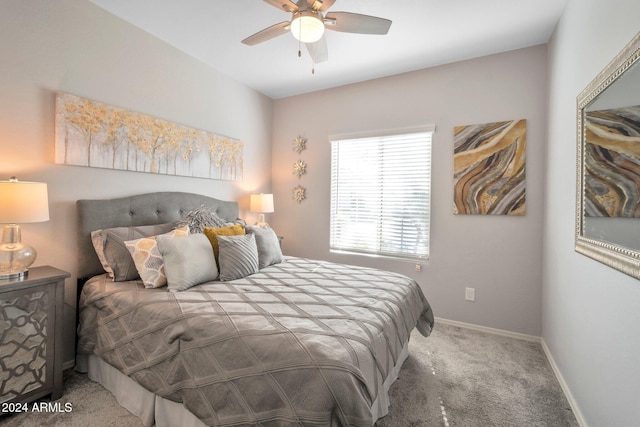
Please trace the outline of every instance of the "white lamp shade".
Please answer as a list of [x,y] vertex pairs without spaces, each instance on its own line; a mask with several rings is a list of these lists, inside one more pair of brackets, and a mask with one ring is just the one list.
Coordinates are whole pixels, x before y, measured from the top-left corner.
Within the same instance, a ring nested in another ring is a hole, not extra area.
[[8,181],[0,181],[0,223],[10,224],[49,221],[49,211],[47,185],[46,183],[32,182],[23,182],[12,179]]
[[274,209],[273,194],[255,194],[250,196],[250,211],[254,212],[265,213],[273,213]]
[[304,43],[312,43],[318,41],[323,35],[325,28],[322,20],[316,12],[308,11],[302,11],[295,13],[291,22],[290,27],[291,32],[296,39]]

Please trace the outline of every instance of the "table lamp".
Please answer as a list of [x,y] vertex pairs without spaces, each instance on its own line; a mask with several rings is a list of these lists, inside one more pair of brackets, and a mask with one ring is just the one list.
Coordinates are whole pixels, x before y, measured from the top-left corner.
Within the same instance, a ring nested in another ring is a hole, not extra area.
[[274,209],[273,194],[264,194],[254,194],[250,196],[250,211],[259,213],[258,221],[255,226],[262,228],[269,228],[269,225],[265,221],[264,213],[273,213]]
[[21,242],[21,228],[17,223],[40,222],[49,220],[48,196],[46,183],[32,182],[22,182],[12,176],[9,181],[0,181],[0,224],[8,224],[3,226],[3,234],[0,243],[0,279],[23,278],[28,274],[28,269],[36,259],[37,254],[34,248]]

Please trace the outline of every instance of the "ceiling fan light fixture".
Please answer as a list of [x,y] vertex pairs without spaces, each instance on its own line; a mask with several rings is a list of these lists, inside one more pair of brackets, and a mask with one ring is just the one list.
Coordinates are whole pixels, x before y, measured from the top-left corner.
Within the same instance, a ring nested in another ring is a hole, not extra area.
[[322,19],[319,17],[317,12],[306,10],[308,11],[299,11],[294,14],[290,25],[292,35],[298,40],[304,43],[313,43],[319,40],[323,35],[325,27]]

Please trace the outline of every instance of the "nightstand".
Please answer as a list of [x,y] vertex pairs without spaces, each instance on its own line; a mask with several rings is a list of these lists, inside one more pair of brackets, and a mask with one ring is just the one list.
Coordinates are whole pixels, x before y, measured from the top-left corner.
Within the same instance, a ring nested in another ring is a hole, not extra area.
[[64,301],[64,282],[70,273],[48,266],[30,268],[27,276],[21,280],[12,279],[0,280],[0,402],[28,402],[50,394],[52,400],[60,398],[63,392],[62,371],[62,320]]

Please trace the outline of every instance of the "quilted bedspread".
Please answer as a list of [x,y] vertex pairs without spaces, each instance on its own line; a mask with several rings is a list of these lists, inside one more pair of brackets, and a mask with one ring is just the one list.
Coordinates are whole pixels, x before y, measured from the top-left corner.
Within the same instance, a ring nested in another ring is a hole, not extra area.
[[80,303],[79,352],[97,355],[157,395],[181,403],[205,423],[212,426],[260,425],[351,426],[373,426],[371,406],[378,393],[386,393],[382,385],[415,326],[427,337],[433,325],[433,313],[418,284],[406,276],[385,271],[298,258],[287,257],[287,261],[262,269],[259,273],[229,282],[208,282],[182,292],[169,292],[165,289],[145,289],[142,282],[112,282],[102,274],[85,283]]

